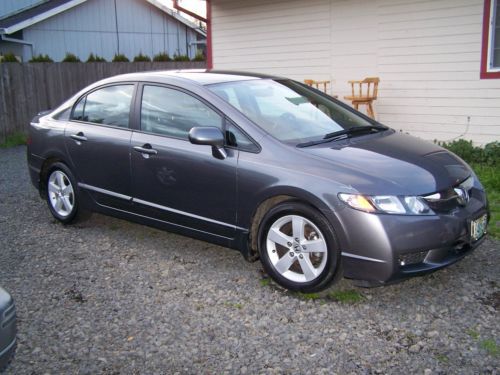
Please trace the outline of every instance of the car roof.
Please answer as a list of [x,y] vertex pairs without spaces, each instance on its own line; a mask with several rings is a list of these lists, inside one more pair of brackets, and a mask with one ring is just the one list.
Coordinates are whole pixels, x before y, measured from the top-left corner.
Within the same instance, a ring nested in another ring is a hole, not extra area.
[[219,83],[250,80],[263,79],[279,79],[280,77],[257,73],[233,71],[214,70],[194,69],[192,70],[181,70],[151,71],[125,74],[112,77],[110,80],[115,81],[131,80],[142,81],[156,81],[161,82],[170,78],[177,78],[201,85],[207,85]]

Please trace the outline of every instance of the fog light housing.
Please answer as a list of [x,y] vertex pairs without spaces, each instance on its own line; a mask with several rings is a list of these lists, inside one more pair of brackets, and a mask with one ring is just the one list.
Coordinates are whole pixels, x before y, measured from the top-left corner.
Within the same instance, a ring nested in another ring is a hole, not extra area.
[[428,251],[419,251],[421,252],[417,252],[399,255],[398,260],[400,266],[407,266],[416,264],[421,263],[424,261],[428,253]]

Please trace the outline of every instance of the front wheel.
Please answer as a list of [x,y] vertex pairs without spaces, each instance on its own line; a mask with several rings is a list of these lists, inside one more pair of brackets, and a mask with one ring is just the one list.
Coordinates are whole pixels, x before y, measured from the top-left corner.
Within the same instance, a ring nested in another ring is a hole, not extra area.
[[325,289],[336,281],[342,274],[340,264],[340,251],[333,229],[324,216],[310,206],[296,202],[285,202],[271,209],[262,220],[259,231],[259,249],[261,261],[267,273],[280,285],[290,290],[304,292],[317,292]]

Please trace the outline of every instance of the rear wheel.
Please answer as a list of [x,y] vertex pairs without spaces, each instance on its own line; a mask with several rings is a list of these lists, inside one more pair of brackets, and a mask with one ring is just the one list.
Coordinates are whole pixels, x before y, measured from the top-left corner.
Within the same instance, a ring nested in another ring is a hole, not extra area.
[[331,285],[341,276],[340,253],[335,234],[331,226],[324,216],[310,206],[296,202],[285,202],[271,209],[264,217],[259,230],[259,246],[260,258],[267,273],[280,285],[291,290],[305,292],[316,292],[324,289]]
[[65,224],[74,221],[78,216],[80,209],[80,205],[77,186],[74,178],[68,167],[61,163],[55,163],[50,168],[46,183],[46,197],[49,209],[55,218]]

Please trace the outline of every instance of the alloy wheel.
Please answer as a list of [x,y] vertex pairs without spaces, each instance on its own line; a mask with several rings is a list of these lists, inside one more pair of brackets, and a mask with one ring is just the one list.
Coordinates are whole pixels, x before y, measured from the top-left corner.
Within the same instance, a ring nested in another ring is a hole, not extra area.
[[56,170],[51,173],[48,182],[48,190],[49,200],[52,207],[57,214],[64,218],[69,216],[72,212],[75,202],[75,197],[73,187],[67,175],[62,170]]
[[311,220],[299,215],[287,215],[281,217],[272,224],[268,231],[266,241],[267,253],[274,269],[282,276],[291,281],[301,283],[310,282],[314,280],[321,274],[325,267],[327,260],[327,244],[325,238],[317,226]]

